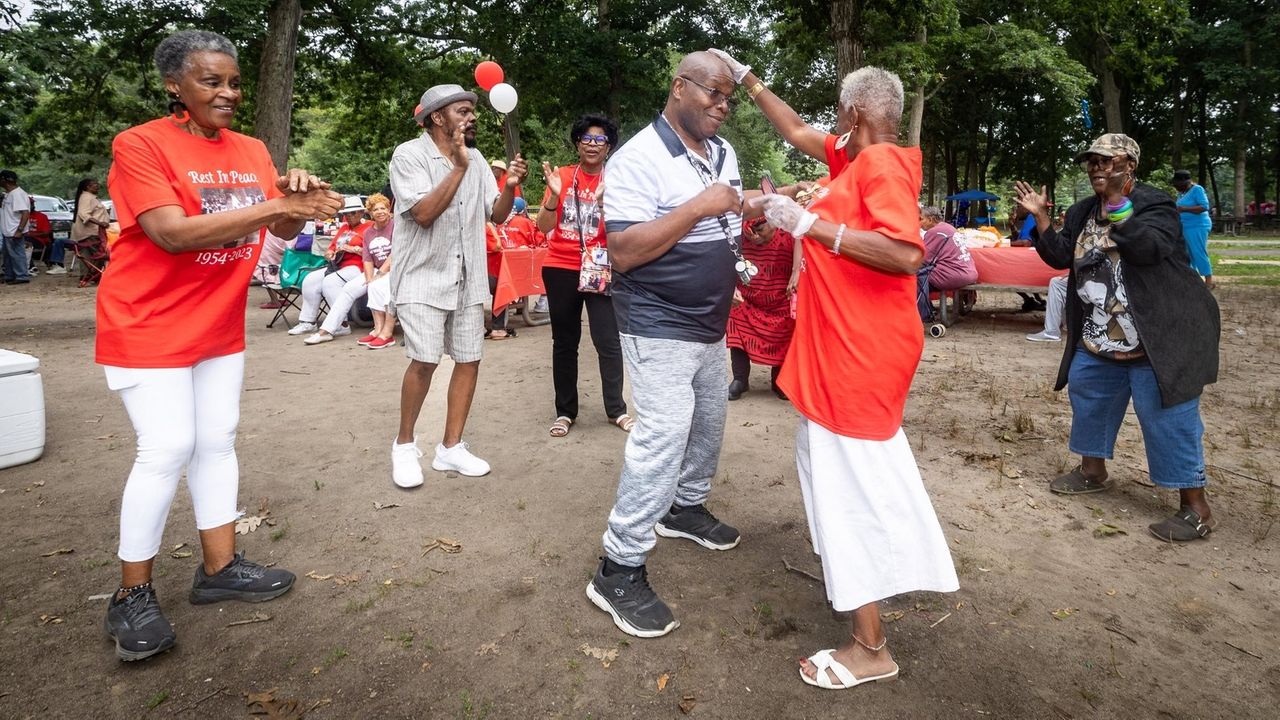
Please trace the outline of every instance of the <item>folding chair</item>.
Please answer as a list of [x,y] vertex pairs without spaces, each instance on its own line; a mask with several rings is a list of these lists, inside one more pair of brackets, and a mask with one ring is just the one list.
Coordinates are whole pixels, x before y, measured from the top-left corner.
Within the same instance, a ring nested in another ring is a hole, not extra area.
[[326,267],[326,261],[324,257],[291,249],[286,249],[280,266],[279,283],[264,284],[271,299],[279,304],[271,321],[267,325],[268,329],[272,327],[277,320],[284,319],[288,328],[293,326],[285,313],[290,308],[300,312],[300,308],[297,301],[300,296],[303,279],[311,272]]
[[79,287],[84,288],[99,281],[109,261],[109,254],[104,237],[105,233],[101,233],[97,236],[69,244],[74,254],[68,270],[74,269],[76,260],[82,265]]

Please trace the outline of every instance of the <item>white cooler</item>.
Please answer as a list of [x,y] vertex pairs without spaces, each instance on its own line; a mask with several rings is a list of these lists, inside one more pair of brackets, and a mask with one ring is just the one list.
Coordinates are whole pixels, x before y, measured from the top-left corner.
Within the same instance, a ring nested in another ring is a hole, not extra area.
[[34,461],[42,455],[45,443],[45,408],[41,376],[37,371],[40,361],[32,356],[0,349],[0,469]]

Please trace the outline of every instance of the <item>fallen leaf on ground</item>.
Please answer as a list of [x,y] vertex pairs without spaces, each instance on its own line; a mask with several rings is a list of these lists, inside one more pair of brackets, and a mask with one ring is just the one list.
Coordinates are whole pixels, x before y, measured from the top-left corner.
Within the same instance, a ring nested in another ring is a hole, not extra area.
[[264,518],[260,516],[246,516],[237,520],[235,526],[235,533],[243,535],[255,531],[262,523]]
[[314,570],[306,573],[306,577],[317,580],[323,581],[332,579],[334,576],[333,574],[319,575]]
[[1127,535],[1127,531],[1113,525],[1104,523],[1100,525],[1093,530],[1093,536],[1099,538],[1117,535]]
[[306,712],[297,698],[289,698],[282,700],[274,700],[275,687],[270,690],[259,693],[246,693],[246,699],[250,715],[261,715],[266,717],[270,720],[301,720]]
[[226,627],[230,627],[242,625],[253,624],[272,620],[272,616],[259,612],[255,612],[250,618],[243,620],[228,623]]
[[358,582],[362,576],[357,574],[340,576],[334,578],[335,583],[338,585],[353,584]]
[[601,661],[604,668],[608,668],[613,661],[618,657],[619,650],[615,648],[606,650],[606,649],[589,646],[585,643],[578,648],[582,653],[588,656],[593,657]]
[[1108,589],[1105,594],[1109,596],[1114,596],[1117,594],[1117,590],[1113,589]]
[[492,654],[492,655],[496,655],[500,654],[497,641],[482,644],[476,651],[475,654],[480,656]]
[[441,537],[435,539],[431,542],[423,546],[422,556],[424,556],[432,550],[439,549],[446,553],[451,554],[459,553],[462,549],[462,545],[458,542],[448,538]]
[[683,696],[681,701],[678,706],[681,712],[686,715],[690,713],[696,704],[696,697],[690,693]]
[[373,503],[375,510],[389,509],[394,508],[401,507],[401,504],[397,503],[389,503],[385,504],[377,501],[374,501]]
[[1050,613],[1058,620],[1064,620],[1079,611],[1078,609],[1072,608],[1063,608],[1054,610]]
[[59,624],[63,623],[63,619],[58,616],[50,614],[44,614],[40,615],[41,625],[55,624]]
[[1017,479],[1022,477],[1020,470],[1010,467],[1004,467],[1003,472],[1004,476],[1010,479]]
[[664,691],[670,678],[669,673],[663,673],[657,680],[657,690],[660,692]]
[[41,487],[45,485],[45,481],[41,480],[42,481],[37,481],[28,486],[24,490],[24,492],[31,492],[35,488]]
[[882,622],[891,623],[903,618],[905,614],[904,611],[892,611],[888,612],[885,612],[880,615]]
[[74,548],[60,548],[44,553],[42,553],[41,557],[49,557],[59,555],[70,554],[74,552]]
[[189,550],[175,550],[170,552],[170,556],[175,559],[182,559],[189,558],[193,556],[193,551]]

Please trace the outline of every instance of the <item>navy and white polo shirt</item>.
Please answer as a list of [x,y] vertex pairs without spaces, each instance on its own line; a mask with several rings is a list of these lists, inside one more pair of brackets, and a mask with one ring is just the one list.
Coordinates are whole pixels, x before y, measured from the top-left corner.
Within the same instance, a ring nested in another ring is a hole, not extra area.
[[[663,256],[628,272],[613,272],[613,302],[621,334],[704,343],[716,342],[724,337],[736,276],[733,256],[718,217],[705,218]],[[609,161],[604,206],[606,229],[610,234],[663,216],[706,189],[705,181],[689,161],[704,163],[718,182],[741,189],[742,185],[736,154],[731,145],[718,137],[710,138],[711,156],[709,164],[689,151],[662,115],[622,146]],[[740,241],[742,218],[736,213],[727,213],[729,231]]]

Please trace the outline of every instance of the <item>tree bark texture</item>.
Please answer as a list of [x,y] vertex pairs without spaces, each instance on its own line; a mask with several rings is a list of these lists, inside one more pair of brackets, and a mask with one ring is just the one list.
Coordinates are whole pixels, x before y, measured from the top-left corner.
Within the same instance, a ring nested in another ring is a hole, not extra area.
[[863,63],[862,12],[861,0],[833,0],[831,6],[832,36],[835,42],[837,75],[837,84],[849,73],[861,67]]
[[[923,79],[917,86],[912,98],[908,131],[906,145],[911,146],[919,146],[926,100],[926,87]],[[927,43],[927,27],[923,26],[918,30],[917,41],[923,48]]]
[[255,123],[255,136],[265,144],[278,171],[285,172],[288,162],[296,53],[301,16],[301,0],[273,0],[268,12],[268,25],[261,58],[257,88]]
[[1124,133],[1121,106],[1121,93],[1114,74],[1108,63],[1111,52],[1109,45],[1099,31],[1095,47],[1095,68],[1099,76],[1102,88],[1106,133]]

